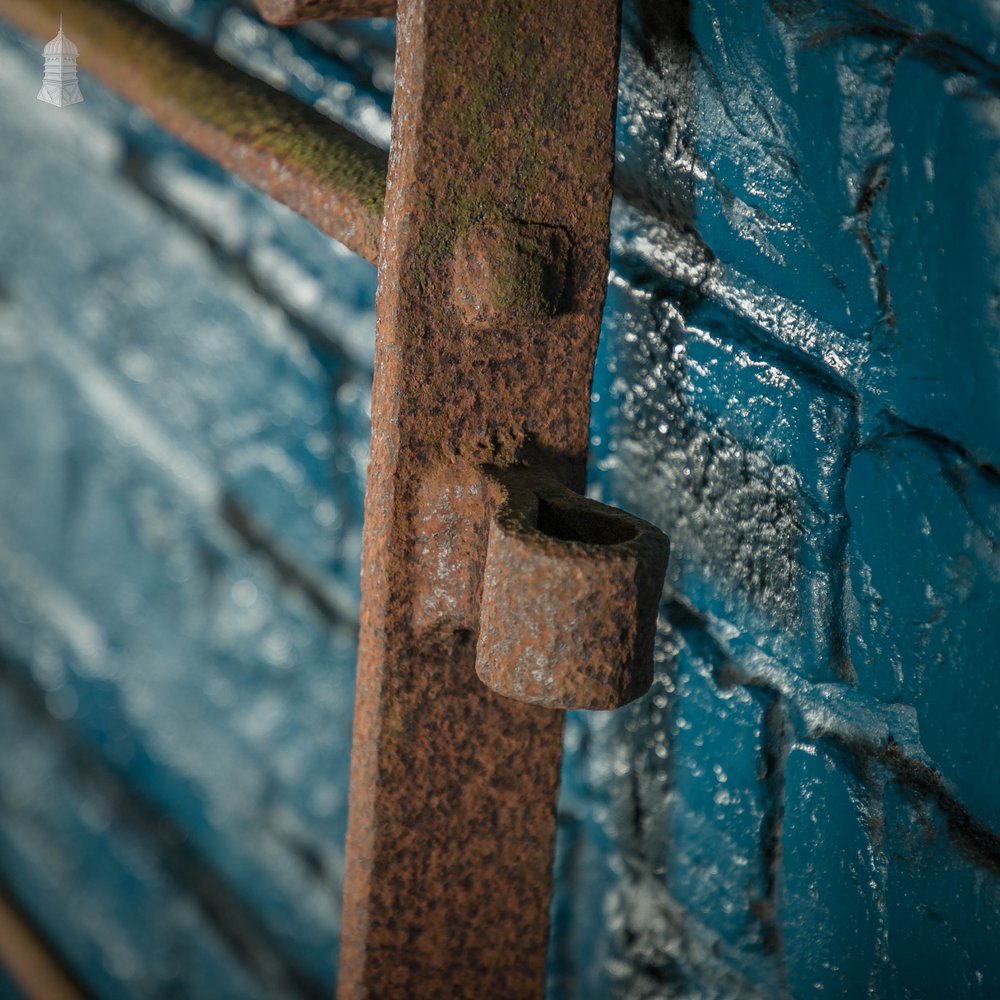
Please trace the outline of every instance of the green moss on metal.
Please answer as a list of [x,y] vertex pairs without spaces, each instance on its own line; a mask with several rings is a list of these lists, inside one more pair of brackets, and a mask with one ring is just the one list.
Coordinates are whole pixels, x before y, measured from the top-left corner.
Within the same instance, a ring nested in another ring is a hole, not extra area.
[[[469,69],[461,57],[469,43],[468,27],[456,23],[442,27],[453,30],[453,37],[443,41],[442,49],[453,53],[452,61],[437,60],[428,67],[430,103],[447,108],[446,128],[462,137],[466,161],[461,172],[455,172],[448,195],[440,200],[425,199],[421,236],[422,260],[412,262],[410,277],[428,295],[435,280],[447,280],[455,245],[473,226],[528,218],[528,207],[547,183],[546,160],[538,146],[538,135],[546,126],[547,106],[524,106],[519,100],[523,81],[542,79],[556,94],[565,81],[547,80],[543,33],[524,33],[523,24],[539,25],[539,11],[546,11],[547,1],[523,0],[520,16],[507,10],[487,12],[475,37],[476,45],[488,45],[485,68],[475,71],[460,101],[450,97],[457,67],[463,78]],[[510,264],[496,291],[501,301],[512,304],[537,298],[540,279],[537,268],[515,260],[512,247]],[[429,296],[441,311],[447,296]],[[508,172],[508,180],[498,184],[497,171]]]
[[365,208],[381,217],[384,202],[386,155],[290,97],[239,72],[172,29],[120,0],[0,0],[0,10],[40,37],[47,37],[62,13],[81,46],[80,68],[93,72],[145,106],[167,125],[206,126],[239,144],[249,146],[342,193],[352,196]]
[[[452,52],[452,58],[428,64],[428,106],[448,109],[442,126],[463,139],[463,170],[453,171],[447,195],[426,201],[422,224],[423,262],[413,265],[412,279],[427,293],[435,279],[447,273],[455,245],[473,226],[511,221],[560,223],[564,220],[538,218],[537,205],[545,203],[553,154],[543,146],[545,136],[561,133],[560,115],[566,115],[567,59],[546,49],[551,38],[560,36],[557,23],[563,15],[551,0],[521,0],[517,10],[488,10],[472,35],[467,24],[437,24],[435,29],[452,35],[435,42],[436,50]],[[519,303],[537,300],[540,288],[552,278],[546,258],[549,249],[511,244],[509,266],[498,266],[495,294],[498,307],[516,310]],[[604,163],[572,162],[565,165],[571,176],[584,177],[607,167]],[[472,38],[484,51],[467,60],[462,57]],[[530,81],[535,100],[524,101],[524,83]],[[454,86],[460,77],[461,97],[456,99]]]
[[[506,155],[511,172],[507,188],[510,200],[507,210],[510,217],[524,217],[524,209],[533,196],[541,191],[546,179],[545,161],[538,147],[538,135],[547,127],[540,108],[520,100],[524,80],[541,80],[546,90],[558,82],[546,79],[543,33],[525,32],[522,25],[539,25],[539,13],[547,4],[526,0],[519,15],[506,11],[490,11],[483,17],[477,41],[488,46],[485,72],[478,76],[463,101],[454,105],[455,123],[467,140],[471,159],[469,173],[461,178],[453,203],[456,229],[460,234],[473,222],[483,220],[482,205],[496,203],[497,185],[491,173],[498,168],[498,158]],[[461,26],[456,26],[455,51],[468,44],[468,37]],[[507,118],[502,136],[498,131],[497,123]],[[453,67],[440,66],[440,73],[453,73]]]

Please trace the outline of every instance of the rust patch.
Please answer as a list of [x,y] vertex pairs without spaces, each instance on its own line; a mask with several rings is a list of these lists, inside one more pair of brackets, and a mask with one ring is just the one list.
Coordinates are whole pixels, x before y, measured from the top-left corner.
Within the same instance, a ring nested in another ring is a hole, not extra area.
[[513,221],[476,223],[458,239],[452,264],[452,302],[467,325],[486,328],[513,321],[518,322],[543,321],[556,315],[566,306],[570,261],[570,245],[568,237],[561,228]]

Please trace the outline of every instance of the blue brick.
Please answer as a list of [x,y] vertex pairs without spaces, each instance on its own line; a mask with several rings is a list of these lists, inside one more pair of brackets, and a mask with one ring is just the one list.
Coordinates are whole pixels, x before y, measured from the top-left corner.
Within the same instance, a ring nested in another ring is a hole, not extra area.
[[[658,523],[673,540],[669,580],[694,603],[754,635],[777,655],[796,661],[815,679],[837,679],[844,669],[840,635],[843,541],[847,526],[843,508],[843,477],[855,434],[855,400],[833,376],[769,341],[768,335],[712,298],[694,295],[673,309],[648,291],[639,292],[625,284],[637,265],[624,259],[621,272],[613,273],[606,311],[606,338],[598,355],[594,389],[599,408],[593,431],[593,479],[605,501],[617,503]],[[774,623],[774,629],[761,628],[765,619]]]
[[727,996],[766,996],[778,986],[776,962],[759,952],[770,927],[768,875],[761,848],[772,818],[770,792],[759,780],[764,770],[764,700],[738,687],[719,688],[713,679],[725,656],[697,627],[686,625],[679,631],[664,626],[657,639],[657,680],[649,695],[621,713],[571,717],[567,730],[567,754],[560,809],[564,824],[554,918],[553,960],[564,963],[550,982],[550,996],[586,997],[621,993],[647,998],[659,997],[667,986],[679,995],[705,988]]
[[782,828],[782,867],[780,923],[789,994],[798,998],[817,996],[853,997],[865,995],[880,959],[881,917],[877,887],[883,878],[877,843],[880,801],[869,802],[869,793],[854,774],[852,761],[827,743],[793,745],[786,764],[784,818]]
[[854,643],[856,667],[861,685],[885,700],[900,700],[915,707],[923,748],[947,779],[954,782],[963,801],[981,818],[995,824],[1000,818],[994,787],[982,777],[1000,767],[1000,746],[992,736],[1000,703],[1000,678],[989,668],[1000,642],[1000,601],[995,553],[1000,526],[1000,482],[937,439],[892,424],[883,435],[873,439],[852,461],[848,492],[852,529],[851,548],[852,582],[857,605]]
[[42,931],[71,968],[95,994],[109,1000],[183,995],[248,1000],[270,996],[283,983],[279,975],[266,984],[257,983],[202,909],[190,897],[190,889],[168,868],[171,852],[183,846],[158,839],[147,824],[136,825],[121,800],[97,774],[81,774],[80,757],[86,757],[71,737],[55,735],[52,726],[26,708],[3,676],[0,720],[6,748],[0,759],[0,876],[23,905],[29,906]]
[[994,263],[1000,220],[996,168],[1000,158],[1000,101],[995,92],[997,71],[991,68],[989,82],[967,75],[978,67],[959,61],[972,56],[943,45],[934,46],[906,52],[897,65],[890,117],[895,143],[886,199],[891,236],[887,284],[898,329],[884,336],[870,376],[873,391],[891,400],[894,411],[910,424],[928,427],[961,443],[981,461],[1000,465],[1000,356],[996,348],[1000,333],[1000,307]]
[[[5,218],[0,247],[5,296],[0,337],[0,422],[9,445],[0,452],[0,648],[46,692],[50,712],[187,833],[195,850],[243,899],[289,956],[317,982],[332,982],[342,870],[353,679],[361,481],[366,457],[368,376],[343,355],[312,346],[276,305],[227,275],[202,239],[172,219],[117,171],[126,142],[136,141],[123,109],[91,87],[81,118],[39,125],[32,97],[6,103],[2,112],[6,133],[23,151],[0,166]],[[5,43],[2,76],[21,97],[33,78],[29,64]],[[236,498],[255,526],[248,536],[227,513],[227,498]],[[172,930],[155,924],[145,950],[165,947]],[[120,879],[107,881],[106,907],[125,889]],[[44,916],[50,898],[25,890]],[[69,792],[58,808],[73,808]]]
[[[273,303],[225,278],[225,270],[204,244],[112,171],[123,147],[111,125],[130,137],[125,111],[94,90],[80,128],[87,138],[74,147],[74,133],[54,128],[37,134],[34,109],[14,101],[5,108],[7,134],[21,145],[24,155],[4,160],[1,177],[4,191],[25,193],[9,206],[0,240],[0,263],[8,289],[7,321],[12,350],[23,351],[16,341],[27,336],[42,349],[32,359],[40,378],[79,380],[83,407],[116,428],[123,442],[168,465],[208,505],[232,495],[290,552],[340,592],[346,615],[354,616],[358,585],[361,500],[367,456],[369,375],[331,349],[310,345]],[[245,255],[276,267],[287,213],[270,204],[271,223],[264,221],[266,204],[256,195]],[[352,308],[354,341],[373,328],[371,304],[363,292]],[[337,270],[339,253],[315,254],[305,263],[315,283]],[[20,93],[27,87],[29,67],[12,50],[7,66]],[[6,496],[26,516],[41,516],[29,490]],[[17,437],[18,408],[11,404],[7,433]],[[283,282],[290,287],[307,279],[295,274]],[[153,146],[163,156],[162,135]],[[188,160],[188,180],[196,174]]]
[[770,803],[763,781],[765,732],[763,706],[741,686],[718,690],[712,676],[712,665],[685,648],[680,657],[668,744],[671,763],[666,879],[671,893],[690,915],[732,949],[752,953],[760,949],[765,932],[767,897],[766,874],[762,848]]
[[165,208],[210,241],[216,252],[242,269],[256,286],[320,342],[328,341],[330,351],[347,356],[352,365],[368,375],[373,367],[376,268],[319,231],[303,218],[267,198],[215,164],[180,145],[151,124],[131,123],[126,137],[131,172],[144,190],[165,203]]
[[611,907],[611,898],[625,873],[615,850],[614,814],[611,801],[611,771],[620,772],[624,764],[615,751],[623,749],[614,713],[568,712],[564,737],[565,753],[560,787],[547,986],[547,995],[565,1000],[584,1000],[593,996],[608,995],[611,989],[610,966],[614,952],[611,936],[606,933]]
[[891,783],[885,791],[885,862],[885,958],[872,982],[877,995],[933,999],[945,996],[960,996],[974,1000],[986,1000],[1000,994],[1000,971],[996,959],[996,943],[1000,928],[1000,891],[997,884],[994,859],[991,866],[979,866],[967,843],[955,838],[955,832],[934,802]]
[[709,1],[692,7],[692,28],[700,51],[693,64],[697,91],[695,130],[704,176],[698,180],[695,217],[700,235],[727,267],[754,279],[786,299],[805,305],[814,316],[860,338],[879,319],[879,305],[871,281],[871,265],[851,223],[868,165],[886,155],[892,144],[882,121],[889,79],[891,44],[853,38],[847,33],[812,34],[811,5],[787,5],[776,15],[771,4],[740,5]]
[[[41,574],[32,575],[26,554],[6,549],[4,559],[20,568],[3,580],[0,632],[6,652],[25,662],[48,694],[51,713],[78,725],[91,745],[187,831],[194,845],[244,894],[288,950],[326,979],[336,934],[346,808],[354,634],[326,630],[250,562],[218,550],[213,584],[207,589],[191,581],[170,584],[142,565],[128,581],[116,584],[114,564],[94,584],[107,598],[101,604],[85,589],[82,606]],[[129,601],[138,577],[161,589],[154,605]],[[272,647],[280,639],[281,661],[269,662]],[[110,503],[101,507],[110,515],[117,511]]]
[[[929,3],[924,0],[883,0],[879,4],[851,11],[850,20],[841,16],[840,23],[856,34],[879,33],[884,36],[894,33],[904,38],[911,50],[924,49],[930,51],[942,48],[961,53],[972,65],[988,71],[990,62],[996,57],[1000,43],[1000,15],[994,5],[986,0],[962,0],[952,3]],[[802,5],[822,20],[826,9],[836,11],[835,5]]]
[[[685,15],[642,4],[626,5],[611,284],[594,382],[592,493],[645,515],[667,529],[674,543],[670,576],[686,642],[719,646],[698,698],[683,656],[662,711],[678,718],[703,702],[694,741],[670,747],[672,766],[689,779],[690,808],[668,780],[662,793],[676,817],[671,839],[699,858],[713,841],[709,804],[692,796],[690,778],[720,741],[747,742],[741,719],[715,720],[719,677],[760,690],[786,708],[795,736],[782,791],[742,771],[740,783],[772,819],[784,805],[782,878],[777,899],[791,994],[943,996],[945,976],[883,976],[907,961],[908,949],[884,919],[894,877],[882,834],[881,758],[897,752],[936,779],[975,820],[996,824],[994,717],[999,703],[987,669],[996,647],[997,373],[992,254],[996,16],[985,4],[743,5],[711,1],[690,6],[694,49],[687,48]],[[614,913],[627,914],[640,937],[618,985],[632,996],[744,995],[761,983],[783,990],[758,963],[737,988],[719,986],[717,965],[687,980],[676,962],[721,914],[727,880],[697,898],[697,883],[683,864],[664,872],[622,832],[627,816],[639,829],[656,823],[665,811],[651,794],[618,801],[618,852],[628,872]],[[921,948],[946,948],[948,976],[973,996],[990,980],[953,931],[933,937],[925,920]],[[995,873],[987,865],[960,889],[988,930],[996,916]],[[948,880],[937,857],[911,869],[910,899]],[[655,726],[632,730],[633,761],[653,751]],[[751,951],[723,951],[720,963],[736,973]],[[901,813],[897,825],[912,832],[921,825],[916,812]],[[941,851],[967,852],[957,840]]]

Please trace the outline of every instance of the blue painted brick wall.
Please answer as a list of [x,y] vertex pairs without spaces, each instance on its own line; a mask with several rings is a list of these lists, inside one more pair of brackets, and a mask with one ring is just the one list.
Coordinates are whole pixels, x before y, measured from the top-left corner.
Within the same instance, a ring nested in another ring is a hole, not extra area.
[[[625,10],[611,278],[593,392],[591,492],[661,524],[674,543],[657,644],[657,680],[651,695],[618,714],[572,714],[567,722],[549,986],[550,997],[992,997],[1000,994],[997,686],[1000,366],[995,239],[1000,230],[998,17],[988,4],[633,2]],[[34,103],[38,48],[6,30],[0,38],[1,130],[14,154],[0,158],[0,873],[99,996],[327,996],[335,971],[373,321],[374,272],[304,223],[191,154],[83,76],[87,104],[63,113]],[[360,24],[280,32],[220,0],[148,4],[159,16],[382,145],[387,144],[391,61],[387,28]]]
[[1000,922],[997,756],[1000,534],[1000,343],[996,297],[998,92],[997,15],[985,4],[738,3],[706,0],[671,6],[638,1],[626,8],[611,284],[594,387],[593,490],[663,526],[675,544],[661,621],[658,682],[648,698],[612,718],[576,717],[569,723],[562,911],[603,915],[564,933],[577,950],[553,972],[553,994],[580,997],[991,997],[1000,993],[1000,968],[993,945]]

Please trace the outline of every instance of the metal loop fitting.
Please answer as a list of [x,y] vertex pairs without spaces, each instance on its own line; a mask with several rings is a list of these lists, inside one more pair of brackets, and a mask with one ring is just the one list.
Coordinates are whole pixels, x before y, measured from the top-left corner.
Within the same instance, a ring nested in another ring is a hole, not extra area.
[[521,467],[487,470],[487,475],[498,496],[490,527],[482,593],[476,667],[479,678],[495,692],[520,701],[553,708],[612,709],[634,700],[650,688],[657,612],[669,553],[669,539],[651,523],[581,496],[548,477]]

